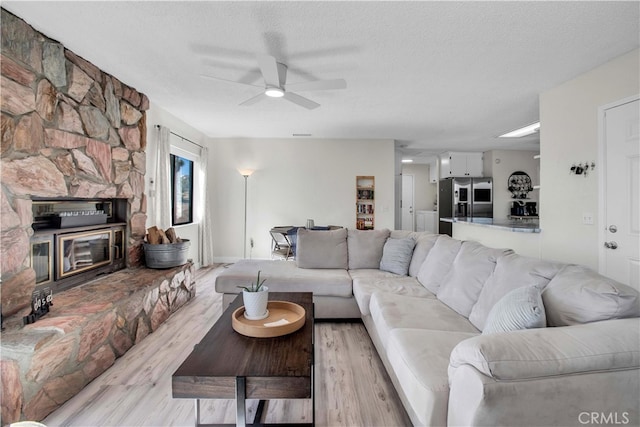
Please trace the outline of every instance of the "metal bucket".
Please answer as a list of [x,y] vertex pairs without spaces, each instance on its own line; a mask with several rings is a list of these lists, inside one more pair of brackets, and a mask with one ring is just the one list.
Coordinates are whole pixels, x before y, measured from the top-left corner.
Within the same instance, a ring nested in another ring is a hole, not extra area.
[[183,241],[179,243],[163,244],[152,244],[144,243],[145,262],[148,268],[161,269],[171,268],[185,264],[187,261],[187,256],[190,243],[189,239],[183,239]]

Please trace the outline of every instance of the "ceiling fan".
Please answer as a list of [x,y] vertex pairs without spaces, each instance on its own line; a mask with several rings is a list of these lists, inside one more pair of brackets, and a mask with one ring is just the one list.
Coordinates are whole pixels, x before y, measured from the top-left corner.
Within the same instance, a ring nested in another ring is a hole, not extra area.
[[255,87],[262,88],[263,92],[239,104],[242,106],[249,106],[267,98],[283,98],[295,104],[310,110],[317,108],[321,105],[294,92],[321,90],[346,89],[346,81],[343,79],[317,80],[306,82],[290,84],[286,84],[287,65],[277,62],[273,56],[259,54],[257,59],[264,81],[264,86],[229,80],[206,75],[200,75],[203,77],[233,83],[241,84]]

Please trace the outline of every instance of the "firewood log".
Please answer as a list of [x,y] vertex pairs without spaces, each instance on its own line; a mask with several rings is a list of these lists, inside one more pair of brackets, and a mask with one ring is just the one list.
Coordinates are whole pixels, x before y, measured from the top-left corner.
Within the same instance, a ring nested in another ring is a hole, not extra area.
[[162,239],[160,233],[161,229],[160,231],[156,226],[153,226],[147,229],[148,235],[148,243],[151,244],[160,244],[162,243]]
[[162,229],[158,229],[158,231],[160,238],[161,241],[159,242],[162,244],[169,244],[171,243],[169,238],[167,237],[165,233]]
[[165,233],[167,237],[170,241],[172,243],[177,243],[178,239],[174,228],[172,227],[165,231]]

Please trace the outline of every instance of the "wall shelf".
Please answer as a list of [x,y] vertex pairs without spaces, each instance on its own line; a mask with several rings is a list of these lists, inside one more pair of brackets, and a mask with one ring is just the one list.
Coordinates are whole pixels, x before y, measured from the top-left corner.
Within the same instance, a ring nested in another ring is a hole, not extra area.
[[372,230],[375,226],[375,176],[356,176],[356,228],[359,230]]

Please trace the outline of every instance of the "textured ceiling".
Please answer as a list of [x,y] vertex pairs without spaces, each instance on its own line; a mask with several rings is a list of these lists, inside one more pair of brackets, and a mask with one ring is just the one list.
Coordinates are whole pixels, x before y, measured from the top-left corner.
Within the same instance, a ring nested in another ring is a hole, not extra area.
[[[37,29],[148,96],[151,101],[211,137],[290,137],[294,134],[312,134],[314,138],[387,138],[396,140],[408,152],[437,152],[445,150],[537,149],[538,136],[512,140],[496,139],[497,135],[538,120],[538,94],[639,46],[640,2],[626,2],[177,2],[20,2],[4,0],[2,6],[28,22]],[[248,107],[237,105],[260,92],[259,88],[202,78],[201,74],[261,85],[255,54],[267,53],[288,65],[288,83],[322,79],[345,78],[347,90],[307,92],[302,94],[322,105],[311,112],[281,99],[270,99]]]

